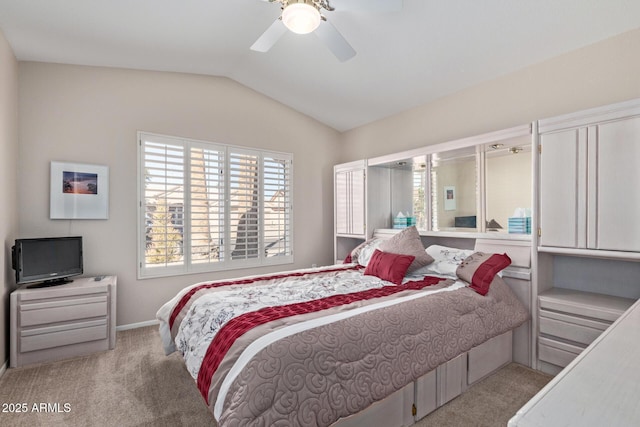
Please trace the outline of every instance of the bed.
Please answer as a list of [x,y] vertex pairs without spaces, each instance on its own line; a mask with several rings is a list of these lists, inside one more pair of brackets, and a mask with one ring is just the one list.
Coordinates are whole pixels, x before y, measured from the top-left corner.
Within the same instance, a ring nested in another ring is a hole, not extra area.
[[186,367],[220,426],[253,425],[349,426],[354,425],[408,425],[462,392],[470,384],[511,360],[511,331],[526,321],[530,315],[498,274],[509,262],[508,256],[501,254],[458,252],[450,248],[425,248],[415,242],[416,231],[407,230],[386,241],[374,239],[355,249],[345,264],[228,280],[199,283],[184,289],[157,311],[166,354],[178,351],[182,354]]

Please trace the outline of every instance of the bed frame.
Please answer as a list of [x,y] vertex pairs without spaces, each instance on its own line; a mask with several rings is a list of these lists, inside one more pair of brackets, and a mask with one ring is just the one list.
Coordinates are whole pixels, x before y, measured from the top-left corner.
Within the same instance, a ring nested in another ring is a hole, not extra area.
[[[382,425],[392,427],[404,427],[412,425],[433,411],[461,394],[470,386],[513,361],[531,367],[531,321],[527,322],[521,326],[491,339],[445,363],[389,396],[358,413],[335,422],[331,427],[356,427],[364,425]],[[531,245],[529,241],[477,238],[460,238],[455,235],[441,237],[437,236],[422,236],[424,245],[436,244],[488,252],[506,253],[512,258],[512,266],[503,272],[505,281],[527,309],[531,312],[531,280],[530,276],[531,260]],[[400,230],[375,230],[373,237],[387,239]]]
[[382,425],[390,427],[403,427],[410,426],[441,406],[463,393],[468,387],[484,378],[512,361],[512,332],[508,331],[481,344],[445,363],[382,400],[373,404],[365,410],[336,422],[331,427],[356,427],[366,425]]

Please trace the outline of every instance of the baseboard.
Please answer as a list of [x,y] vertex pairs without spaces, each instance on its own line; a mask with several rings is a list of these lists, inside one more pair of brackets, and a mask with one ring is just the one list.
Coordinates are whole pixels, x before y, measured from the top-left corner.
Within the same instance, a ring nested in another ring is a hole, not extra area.
[[121,331],[138,328],[150,326],[157,325],[159,324],[159,320],[155,319],[153,320],[123,325],[118,326],[116,327],[116,331]]
[[6,360],[0,368],[0,378],[2,378],[2,377],[6,371],[8,366],[8,360]]

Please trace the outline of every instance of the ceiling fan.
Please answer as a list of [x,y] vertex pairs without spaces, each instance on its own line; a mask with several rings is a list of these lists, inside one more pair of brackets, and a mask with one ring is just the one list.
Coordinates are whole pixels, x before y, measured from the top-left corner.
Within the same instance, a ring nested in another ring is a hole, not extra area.
[[[332,12],[336,9],[330,4],[329,0],[264,0],[273,3],[280,3],[282,14],[258,39],[251,47],[251,51],[266,52],[289,30],[298,34],[305,34],[313,32],[321,39],[338,59],[342,62],[346,61],[355,56],[356,52],[335,27],[322,15],[321,10]],[[341,0],[338,7],[339,10],[352,10],[356,9],[382,11],[399,10],[402,5],[402,0]]]

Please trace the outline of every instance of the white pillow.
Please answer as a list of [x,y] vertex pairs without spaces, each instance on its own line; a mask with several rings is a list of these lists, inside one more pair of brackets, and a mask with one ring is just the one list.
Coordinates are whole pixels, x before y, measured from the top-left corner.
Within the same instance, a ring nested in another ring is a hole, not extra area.
[[375,251],[380,245],[384,240],[380,239],[371,239],[361,248],[357,258],[358,265],[359,264],[366,267],[368,264],[372,256]]
[[460,263],[469,256],[474,253],[474,250],[468,250],[448,247],[437,245],[432,245],[426,248],[426,252],[435,260],[432,263],[415,271],[413,275],[435,275],[455,279],[457,279],[456,271]]

